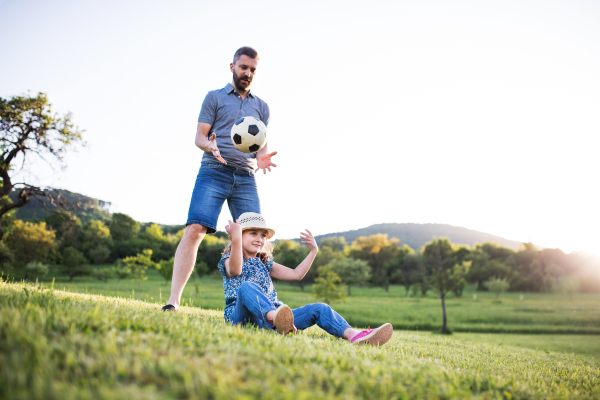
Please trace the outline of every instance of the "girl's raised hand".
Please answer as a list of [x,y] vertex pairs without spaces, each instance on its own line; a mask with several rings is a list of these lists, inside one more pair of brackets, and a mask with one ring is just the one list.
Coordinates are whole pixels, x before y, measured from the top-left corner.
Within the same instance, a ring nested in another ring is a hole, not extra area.
[[302,243],[307,244],[312,252],[318,252],[318,247],[316,241],[311,232],[307,229],[304,230],[308,233],[302,232],[300,233],[301,241]]
[[230,219],[225,227],[226,232],[229,234],[232,241],[235,240],[240,239],[242,235],[242,230],[241,225],[237,222],[240,220],[236,220],[236,222],[232,222]]

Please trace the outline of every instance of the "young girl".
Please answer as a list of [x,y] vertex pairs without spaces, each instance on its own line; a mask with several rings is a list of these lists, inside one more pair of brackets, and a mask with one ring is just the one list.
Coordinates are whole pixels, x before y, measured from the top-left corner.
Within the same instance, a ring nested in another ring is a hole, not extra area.
[[328,304],[318,303],[311,304],[292,310],[278,299],[271,277],[288,281],[301,280],[310,268],[318,252],[317,244],[311,232],[301,233],[302,242],[309,246],[310,252],[301,264],[294,270],[272,261],[272,245],[266,241],[276,233],[268,226],[261,214],[251,213],[243,213],[235,224],[231,220],[225,228],[231,239],[223,254],[218,266],[223,278],[226,306],[224,312],[225,320],[234,324],[244,324],[251,323],[261,328],[274,329],[284,335],[308,328],[316,324],[330,334],[348,340],[352,343],[361,344],[368,343],[376,345],[383,345],[391,338],[393,330],[391,324],[387,323],[378,328],[359,331],[354,329],[336,312]]

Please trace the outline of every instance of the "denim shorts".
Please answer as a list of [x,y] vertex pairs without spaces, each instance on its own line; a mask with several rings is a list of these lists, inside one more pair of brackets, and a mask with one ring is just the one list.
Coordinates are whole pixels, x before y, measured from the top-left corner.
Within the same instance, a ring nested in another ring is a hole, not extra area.
[[199,224],[208,228],[207,233],[215,233],[217,223],[223,204],[226,199],[233,221],[246,212],[260,213],[260,205],[254,173],[246,170],[217,163],[202,162],[192,195],[186,226],[190,224]]

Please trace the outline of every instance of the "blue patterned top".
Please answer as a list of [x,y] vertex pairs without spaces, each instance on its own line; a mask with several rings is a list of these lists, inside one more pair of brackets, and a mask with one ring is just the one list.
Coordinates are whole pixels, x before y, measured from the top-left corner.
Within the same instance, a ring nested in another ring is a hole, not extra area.
[[225,254],[219,262],[218,267],[223,276],[223,283],[225,298],[225,304],[224,317],[226,321],[231,322],[231,314],[235,306],[238,294],[238,290],[242,283],[247,282],[252,282],[258,285],[276,308],[284,304],[277,298],[277,294],[270,276],[270,272],[273,265],[273,259],[269,258],[265,264],[257,257],[245,259],[242,265],[242,271],[240,275],[232,278],[227,278],[226,273],[225,260],[230,257],[230,254]]

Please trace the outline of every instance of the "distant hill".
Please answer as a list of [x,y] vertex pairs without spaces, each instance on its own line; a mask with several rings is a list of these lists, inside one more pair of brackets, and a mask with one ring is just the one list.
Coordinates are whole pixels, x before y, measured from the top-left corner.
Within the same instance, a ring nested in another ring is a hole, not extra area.
[[324,238],[337,236],[344,237],[349,244],[357,238],[361,236],[368,236],[381,233],[386,234],[391,238],[396,238],[417,251],[434,237],[448,237],[452,243],[473,246],[475,243],[494,242],[500,245],[517,250],[520,246],[521,242],[510,240],[490,234],[446,224],[427,224],[405,223],[386,223],[384,224],[378,224],[356,230],[328,234],[316,236],[317,242],[320,242]]
[[[60,192],[72,205],[78,205],[78,211],[74,213],[81,221],[84,224],[92,220],[99,220],[109,224],[113,214],[109,211],[112,203],[65,190],[60,190]],[[22,207],[18,208],[15,218],[25,221],[34,222],[43,222],[47,216],[51,214],[54,210],[46,199],[46,203],[49,210],[45,209],[42,203],[38,200],[34,198],[30,198],[30,202]],[[173,234],[186,227],[184,225],[167,225],[159,224],[165,234]],[[153,222],[139,222],[143,232],[148,225],[149,227]],[[18,192],[14,191],[9,195],[13,202],[17,201]]]
[[[111,219],[111,214],[109,210],[111,203],[93,198],[83,195],[65,190],[60,190],[61,195],[65,197],[71,204],[78,205],[78,212],[76,212],[77,217],[84,223],[93,220],[99,220],[107,222]],[[41,202],[34,198],[30,198],[29,203],[24,206],[17,209],[16,218],[21,220],[33,222],[40,222],[44,221],[45,217],[52,213],[53,209],[50,205],[48,200],[44,199],[49,210],[46,210]],[[18,200],[18,191],[12,191],[9,196],[14,203]]]

